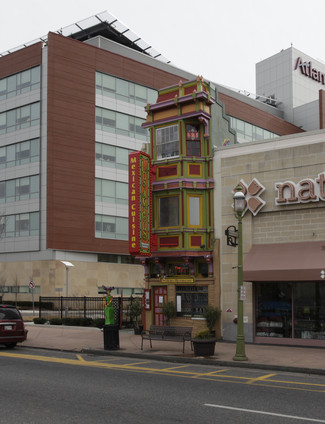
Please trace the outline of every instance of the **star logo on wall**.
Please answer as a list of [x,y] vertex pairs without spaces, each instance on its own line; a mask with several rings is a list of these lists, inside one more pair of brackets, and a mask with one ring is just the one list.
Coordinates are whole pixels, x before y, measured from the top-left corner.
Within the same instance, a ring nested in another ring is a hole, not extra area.
[[[260,198],[260,195],[265,191],[265,187],[255,178],[247,185],[244,180],[241,179],[239,184],[241,185],[243,194],[245,195],[246,207],[243,213],[244,216],[248,209],[255,217],[258,213],[266,203],[263,199]],[[235,194],[237,186],[232,190]]]

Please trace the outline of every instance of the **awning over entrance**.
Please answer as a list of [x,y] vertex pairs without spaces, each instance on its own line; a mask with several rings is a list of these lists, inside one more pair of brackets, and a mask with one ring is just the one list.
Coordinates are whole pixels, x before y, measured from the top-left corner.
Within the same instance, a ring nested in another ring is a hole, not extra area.
[[278,244],[273,244],[253,245],[249,253],[244,258],[243,277],[246,282],[264,281],[325,281],[321,277],[321,271],[325,269],[325,241],[319,241],[315,242],[290,243]]

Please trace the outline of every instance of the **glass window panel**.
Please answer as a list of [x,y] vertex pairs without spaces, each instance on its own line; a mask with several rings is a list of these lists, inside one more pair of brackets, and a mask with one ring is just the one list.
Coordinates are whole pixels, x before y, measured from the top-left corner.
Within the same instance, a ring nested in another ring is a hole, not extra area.
[[190,225],[193,226],[197,226],[201,225],[200,208],[200,197],[189,196],[189,207],[190,221]]
[[25,128],[30,126],[31,117],[30,114],[31,110],[30,106],[25,106],[20,109],[20,117],[19,122],[17,119],[17,124],[20,124],[20,128]]
[[115,198],[115,181],[106,180],[102,180],[102,197],[106,197],[111,199]]
[[116,113],[116,129],[118,134],[128,135],[129,123],[129,116],[124,114],[118,113]]
[[18,143],[20,144],[16,145],[16,160],[21,164],[30,162],[30,141],[25,141],[27,142]]
[[31,120],[34,121],[38,121],[40,118],[40,103],[35,103],[31,105]]
[[126,201],[122,203],[128,204],[128,184],[120,182],[116,182],[116,193],[117,198],[124,200]]
[[15,215],[11,215],[6,217],[6,221],[5,225],[6,231],[6,237],[14,237],[15,229]]
[[31,69],[24,71],[20,74],[20,81],[21,87],[25,86],[30,85],[31,81]]
[[7,165],[9,166],[13,166],[15,165],[16,153],[16,146],[14,145],[10,145],[6,147]]
[[13,97],[16,93],[16,75],[15,75],[8,77],[7,82],[7,89],[8,97]]
[[136,138],[146,141],[148,137],[148,131],[147,129],[142,127],[142,124],[146,121],[144,120],[139,118],[135,118],[135,122]]
[[31,73],[31,80],[32,84],[36,84],[40,82],[40,66],[36,66],[38,67],[32,68]]
[[127,149],[119,148],[117,148],[116,151],[116,162],[118,163],[127,165],[128,164],[129,152]]
[[6,161],[6,147],[1,147],[0,150],[0,167],[5,167]]
[[148,103],[154,104],[155,102],[156,104],[157,98],[158,96],[157,91],[153,90],[149,88],[147,89],[148,91]]
[[38,232],[39,230],[39,212],[32,212],[34,213],[30,213],[30,226],[31,232]]
[[101,165],[102,157],[102,144],[96,142],[95,145],[95,155],[96,161],[100,162]]
[[96,200],[101,201],[102,191],[102,180],[97,178],[95,180],[95,192]]
[[[101,89],[102,87],[102,78],[103,74],[98,72],[96,72],[96,87]],[[100,91],[101,93],[101,90]]]
[[128,219],[126,218],[116,217],[116,228],[117,238],[122,239],[127,239],[128,237]]
[[206,286],[194,287],[196,286],[176,286],[176,296],[180,298],[181,310],[177,312],[177,316],[202,316],[205,308],[208,304],[208,287]]
[[135,96],[136,104],[142,105],[146,105],[147,103],[147,88],[140,85],[135,85]]
[[256,284],[256,336],[261,337],[292,337],[292,291],[290,283],[282,282],[274,283],[268,282],[266,283],[260,283]]
[[103,94],[107,93],[107,94],[111,93],[115,93],[116,90],[115,85],[115,78],[109,75],[103,74],[102,75],[103,93]]
[[39,158],[40,152],[40,139],[33,139],[35,140],[31,140],[31,157],[37,159],[35,158]]
[[128,81],[127,81],[120,79],[116,79],[116,89],[117,99],[121,99],[122,100],[127,101],[129,96],[128,87]]
[[19,109],[17,110],[11,110],[7,112],[7,121],[6,125],[7,127],[7,131],[12,131],[15,129],[16,123],[16,117],[19,111]]
[[107,145],[102,144],[102,157],[103,163],[105,166],[109,166],[114,167],[115,165],[115,150],[116,150],[115,146]]
[[316,339],[325,340],[325,329],[324,325],[325,319],[325,284],[316,282],[315,283],[310,282],[306,283],[296,283],[294,286],[294,332],[295,338],[310,339]]
[[15,197],[16,185],[15,180],[10,180],[6,181],[6,201],[9,202],[15,201]]
[[129,95],[130,101],[131,103],[135,103],[135,84],[130,82],[129,83]]
[[30,193],[33,194],[39,194],[39,176],[37,175],[30,177]]
[[115,132],[116,122],[116,116],[115,112],[106,109],[102,109],[102,119],[103,129],[106,130],[110,131]]
[[26,178],[23,178],[16,180],[16,195],[21,197],[19,198],[21,199],[25,199],[29,198],[30,190],[30,178],[28,177],[24,177]]
[[156,132],[157,155],[157,159],[168,157],[178,156],[179,152],[178,129],[178,125],[174,125],[166,127],[157,129]]
[[0,116],[0,134],[2,134],[6,132],[6,113],[1,113]]
[[171,197],[163,197],[159,198],[159,227],[163,227],[178,226],[179,224],[179,200],[177,196],[173,196]]
[[115,217],[109,216],[104,216],[106,215],[102,216],[102,228],[103,232],[107,233],[111,233],[111,234],[115,233],[116,226],[115,221]]
[[7,81],[5,78],[0,80],[0,100],[2,100],[6,98],[7,88]]
[[2,202],[5,202],[6,192],[6,182],[4,181],[2,182],[0,182],[0,197]]

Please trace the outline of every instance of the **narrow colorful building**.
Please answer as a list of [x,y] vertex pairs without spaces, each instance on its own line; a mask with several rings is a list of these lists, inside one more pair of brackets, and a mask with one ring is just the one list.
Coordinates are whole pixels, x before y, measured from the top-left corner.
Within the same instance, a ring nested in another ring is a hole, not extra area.
[[[165,319],[162,309],[164,303],[171,301],[175,304],[177,312],[176,321],[177,325],[191,325],[195,331],[205,327],[205,322],[202,316],[205,308],[208,304],[219,307],[219,241],[215,240],[214,225],[213,138],[217,143],[218,137],[211,137],[219,132],[221,141],[227,139],[233,143],[234,135],[230,130],[229,121],[222,112],[222,105],[215,101],[211,87],[199,76],[196,80],[184,82],[180,81],[178,85],[159,90],[157,104],[147,104],[147,120],[142,127],[150,129],[151,187],[151,231],[150,252],[140,247],[138,252],[144,265],[146,282],[145,323],[147,327],[151,324],[164,325]],[[220,116],[212,127],[211,118],[216,115]]]

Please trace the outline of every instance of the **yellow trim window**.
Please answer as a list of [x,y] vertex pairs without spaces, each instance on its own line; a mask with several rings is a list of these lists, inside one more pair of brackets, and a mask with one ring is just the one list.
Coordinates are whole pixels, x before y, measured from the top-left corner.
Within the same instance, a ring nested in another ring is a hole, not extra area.
[[158,198],[158,227],[175,227],[179,226],[179,196],[165,196]]
[[191,227],[202,227],[202,196],[193,195],[189,195],[188,198],[188,225]]

